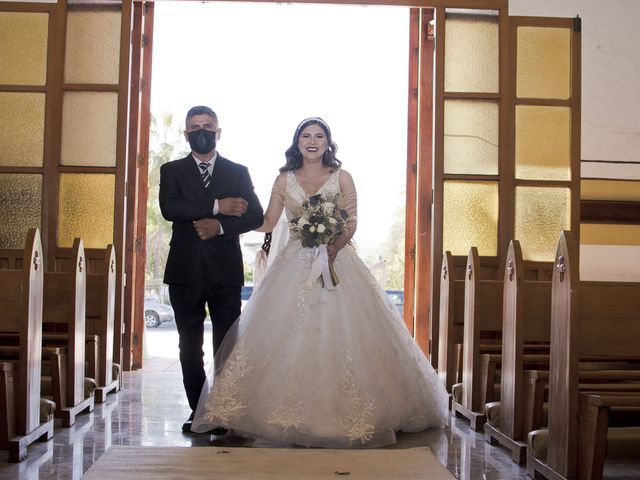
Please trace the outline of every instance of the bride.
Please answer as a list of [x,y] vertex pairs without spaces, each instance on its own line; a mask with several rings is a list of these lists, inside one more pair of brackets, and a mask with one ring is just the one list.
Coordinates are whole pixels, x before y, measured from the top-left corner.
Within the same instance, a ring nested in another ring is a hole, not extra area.
[[[394,305],[359,257],[350,241],[356,229],[357,199],[353,179],[335,156],[337,146],[332,140],[329,127],[321,118],[313,117],[302,121],[295,131],[292,145],[286,152],[286,162],[275,181],[261,231],[273,231],[284,209],[291,230],[286,244],[276,252],[271,251],[269,265],[238,320],[216,355],[210,383],[205,383],[192,425],[193,432],[205,432],[222,426],[241,436],[266,438],[279,445],[341,448],[374,447],[396,443],[397,431],[414,432],[445,426],[447,416],[447,394],[436,373],[407,330]],[[327,224],[335,225],[336,233],[324,245],[322,227],[311,227],[309,208],[323,204],[319,212],[339,212]]]

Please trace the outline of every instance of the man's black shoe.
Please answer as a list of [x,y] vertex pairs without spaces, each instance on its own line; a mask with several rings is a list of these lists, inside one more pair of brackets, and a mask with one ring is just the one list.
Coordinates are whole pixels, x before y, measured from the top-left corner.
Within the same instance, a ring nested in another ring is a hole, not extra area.
[[194,416],[194,412],[192,412],[189,417],[187,421],[182,425],[182,431],[186,433],[191,433],[192,431],[192,423]]
[[226,435],[229,431],[229,429],[222,427],[215,427],[210,430],[206,433],[213,435],[220,436]]

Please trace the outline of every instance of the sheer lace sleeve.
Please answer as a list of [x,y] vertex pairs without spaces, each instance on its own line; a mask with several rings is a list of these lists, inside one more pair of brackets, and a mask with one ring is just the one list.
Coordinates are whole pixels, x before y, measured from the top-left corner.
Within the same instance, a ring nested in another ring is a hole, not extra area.
[[346,209],[349,215],[348,225],[343,235],[341,235],[341,243],[346,244],[353,236],[357,227],[357,197],[356,188],[351,175],[346,170],[341,170],[339,180],[340,190],[341,192],[340,207]]
[[264,221],[261,227],[255,230],[261,232],[271,232],[275,228],[279,221],[284,207],[284,201],[286,190],[286,174],[280,174],[274,182],[268,206],[264,216]]

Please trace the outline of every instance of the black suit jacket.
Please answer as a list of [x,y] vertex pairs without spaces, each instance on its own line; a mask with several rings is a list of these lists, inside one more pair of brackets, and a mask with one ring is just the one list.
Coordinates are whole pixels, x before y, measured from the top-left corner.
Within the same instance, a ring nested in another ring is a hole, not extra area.
[[[164,282],[168,284],[195,284],[203,282],[210,286],[242,286],[244,282],[243,262],[239,239],[239,234],[253,230],[263,223],[263,210],[257,197],[247,168],[218,155],[215,161],[211,184],[205,190],[200,171],[192,155],[190,153],[186,158],[169,162],[161,166],[159,200],[163,217],[167,220],[173,222],[169,253],[165,270]],[[241,217],[213,215],[214,200],[228,197],[241,197],[248,201],[248,211]],[[202,241],[197,235],[192,222],[204,218],[217,218],[222,226],[224,234]]]

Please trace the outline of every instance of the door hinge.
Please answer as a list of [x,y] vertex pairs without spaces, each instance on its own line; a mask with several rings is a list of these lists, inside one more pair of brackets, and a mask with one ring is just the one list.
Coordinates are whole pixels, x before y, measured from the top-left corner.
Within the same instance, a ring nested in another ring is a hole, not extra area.
[[144,35],[143,33],[141,43],[143,48],[146,48],[148,45],[148,37],[145,33]]
[[135,333],[132,336],[132,341],[133,345],[137,346],[139,343],[139,335]]
[[573,31],[577,33],[581,32],[581,19],[578,14],[573,20]]

